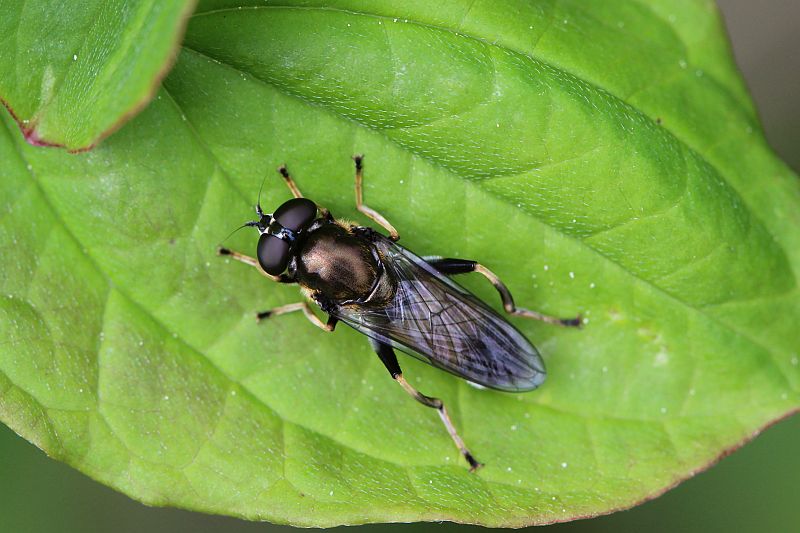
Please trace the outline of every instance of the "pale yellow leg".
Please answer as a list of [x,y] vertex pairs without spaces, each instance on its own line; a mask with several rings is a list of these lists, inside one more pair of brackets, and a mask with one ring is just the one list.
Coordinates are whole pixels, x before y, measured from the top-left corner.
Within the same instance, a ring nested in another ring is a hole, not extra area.
[[395,228],[381,214],[367,206],[363,203],[362,184],[363,178],[362,155],[354,155],[353,159],[356,165],[355,186],[356,206],[359,211],[384,228],[389,234],[389,238],[394,241],[400,240],[399,234]]

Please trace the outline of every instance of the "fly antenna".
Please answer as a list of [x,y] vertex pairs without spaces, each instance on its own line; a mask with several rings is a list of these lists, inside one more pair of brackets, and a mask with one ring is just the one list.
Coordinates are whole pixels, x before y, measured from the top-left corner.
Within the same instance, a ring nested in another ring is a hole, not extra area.
[[264,215],[260,202],[261,195],[263,188],[263,186],[266,180],[267,176],[266,172],[264,178],[262,178],[262,181],[259,188],[257,200],[256,211],[259,216],[260,217]]
[[259,223],[258,221],[249,221],[242,225],[237,228],[230,233],[219,243],[218,247],[221,247],[224,242],[226,241],[236,233],[242,229],[246,227],[257,227]]

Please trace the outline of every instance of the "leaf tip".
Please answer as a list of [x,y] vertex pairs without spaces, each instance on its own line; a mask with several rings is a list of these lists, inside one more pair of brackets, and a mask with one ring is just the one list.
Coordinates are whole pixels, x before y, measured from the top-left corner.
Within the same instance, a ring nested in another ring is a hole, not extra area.
[[12,118],[17,124],[26,142],[33,146],[62,147],[64,146],[62,145],[48,141],[42,137],[40,135],[36,128],[36,121],[28,119],[23,119],[18,116],[8,102],[4,99],[0,98],[0,101],[7,110]]

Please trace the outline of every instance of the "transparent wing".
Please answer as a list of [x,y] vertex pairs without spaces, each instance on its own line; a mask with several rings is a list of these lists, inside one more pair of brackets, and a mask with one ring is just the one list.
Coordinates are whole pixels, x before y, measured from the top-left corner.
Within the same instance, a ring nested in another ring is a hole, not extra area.
[[385,275],[393,277],[397,290],[388,305],[355,304],[339,306],[331,313],[345,323],[366,335],[415,356],[428,363],[475,383],[492,388],[509,391],[531,390],[541,384],[545,377],[544,364],[536,348],[513,326],[485,304],[463,288],[436,270],[421,258],[397,244],[383,237],[377,237],[376,245],[384,259]]

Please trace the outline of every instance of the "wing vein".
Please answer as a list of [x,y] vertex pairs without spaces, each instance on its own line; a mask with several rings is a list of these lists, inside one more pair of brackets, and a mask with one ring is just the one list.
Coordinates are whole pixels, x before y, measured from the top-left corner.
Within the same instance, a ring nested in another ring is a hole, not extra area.
[[369,302],[335,308],[332,313],[343,322],[370,337],[393,346],[426,362],[460,377],[487,387],[509,391],[531,390],[541,384],[545,376],[543,361],[535,347],[512,325],[483,302],[447,277],[437,271],[421,258],[399,245],[381,236],[376,236],[375,244],[384,259],[384,275],[392,277],[396,290],[390,301],[381,303]]

